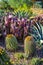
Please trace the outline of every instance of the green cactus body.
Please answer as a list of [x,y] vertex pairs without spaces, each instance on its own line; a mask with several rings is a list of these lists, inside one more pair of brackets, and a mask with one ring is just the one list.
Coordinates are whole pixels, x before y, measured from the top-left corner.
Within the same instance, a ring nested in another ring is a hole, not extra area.
[[6,40],[6,49],[11,50],[16,50],[18,46],[18,44],[17,40],[15,36],[11,34],[7,35],[5,42]]
[[34,41],[32,36],[28,36],[25,38],[24,45],[24,50],[27,57],[33,54],[35,50],[35,48]]

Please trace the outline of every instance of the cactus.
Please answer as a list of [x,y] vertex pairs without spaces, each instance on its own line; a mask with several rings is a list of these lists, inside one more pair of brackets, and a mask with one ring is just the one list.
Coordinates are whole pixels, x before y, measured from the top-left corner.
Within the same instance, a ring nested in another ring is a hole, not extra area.
[[27,58],[35,52],[35,47],[34,40],[32,36],[27,36],[24,41],[24,50],[27,57]]
[[16,50],[18,47],[18,43],[16,37],[12,34],[8,34],[6,37],[5,41],[6,43],[6,49],[11,50]]

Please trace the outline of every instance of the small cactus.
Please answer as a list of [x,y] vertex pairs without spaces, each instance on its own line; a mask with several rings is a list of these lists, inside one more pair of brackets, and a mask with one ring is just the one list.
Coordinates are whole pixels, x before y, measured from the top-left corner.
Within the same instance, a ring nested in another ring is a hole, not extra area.
[[35,47],[34,40],[32,36],[27,36],[24,41],[24,49],[26,56],[27,57],[31,55],[35,52]]
[[6,49],[11,50],[16,50],[18,47],[18,43],[16,37],[12,34],[8,34],[6,37],[5,42],[6,40]]

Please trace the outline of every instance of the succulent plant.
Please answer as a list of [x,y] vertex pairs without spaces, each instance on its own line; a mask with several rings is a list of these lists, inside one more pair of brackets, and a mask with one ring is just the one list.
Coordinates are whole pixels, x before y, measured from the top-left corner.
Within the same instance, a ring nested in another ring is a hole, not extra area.
[[10,59],[8,55],[4,49],[0,47],[0,65],[12,65],[9,60],[10,60]]
[[19,59],[23,59],[24,58],[24,54],[22,53],[15,53],[14,56],[15,58],[19,60]]
[[36,36],[34,37],[37,41],[38,38],[39,40],[42,39],[42,30],[39,24],[38,23],[37,21],[36,24],[38,26],[33,25],[32,28],[32,32],[30,32]]
[[16,37],[12,34],[8,34],[5,40],[6,42],[6,49],[11,50],[16,50],[18,47],[18,43]]
[[41,61],[40,58],[32,58],[31,63],[30,61],[30,65],[41,65]]
[[34,41],[32,36],[27,36],[24,41],[24,50],[27,58],[32,55],[35,51],[35,46]]
[[[41,15],[39,17],[38,16],[33,18],[33,19],[31,19],[28,21],[28,17],[27,16],[25,17],[22,16],[22,13],[24,13],[24,16],[25,16],[25,14],[27,15],[27,13],[24,12],[21,12],[21,11],[20,12],[18,11],[15,15],[18,15],[13,17],[13,23],[11,23],[12,22],[12,18],[11,18],[10,24],[13,24],[11,28],[11,25],[9,25],[9,23],[7,23],[8,26],[6,30],[7,30],[7,32],[6,33],[8,32],[8,29],[10,33],[11,33],[15,35],[15,37],[20,38],[22,37],[22,40],[25,35],[25,34],[28,35],[28,33],[33,36],[36,42],[37,40],[42,40],[43,39],[43,31],[42,31],[43,29],[42,28],[43,26],[40,24],[40,20],[42,22],[43,18],[42,19],[43,15],[42,16]],[[10,32],[10,26],[12,31],[14,31],[14,32]],[[7,19],[8,21],[7,22],[9,21],[9,18]],[[29,25],[29,23],[31,24]],[[12,29],[12,27],[14,28]],[[29,31],[29,29],[31,30]],[[27,28],[29,28],[27,29]],[[27,22],[28,22],[28,23]],[[23,34],[22,34],[23,33]]]
[[[30,35],[34,37],[35,41],[38,41],[43,40],[43,27],[41,23],[42,21],[41,22],[40,18],[36,17],[38,18],[33,18],[35,19],[31,20],[32,21],[30,27],[30,32],[29,30]],[[37,21],[36,22],[36,20],[37,20]]]

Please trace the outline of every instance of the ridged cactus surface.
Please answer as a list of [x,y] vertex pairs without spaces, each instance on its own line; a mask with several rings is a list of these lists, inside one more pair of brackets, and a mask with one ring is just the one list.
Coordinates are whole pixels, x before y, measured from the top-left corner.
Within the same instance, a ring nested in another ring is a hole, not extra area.
[[12,34],[8,34],[6,37],[5,42],[6,40],[6,49],[11,50],[16,50],[18,47],[18,43],[16,37]]
[[27,36],[24,41],[24,50],[27,57],[31,55],[35,52],[35,46],[34,41],[32,36]]

